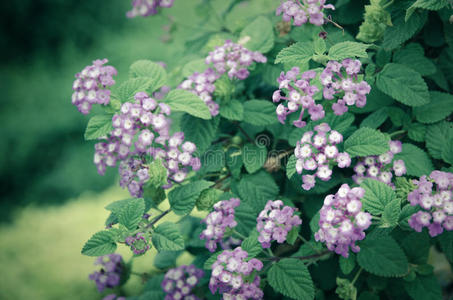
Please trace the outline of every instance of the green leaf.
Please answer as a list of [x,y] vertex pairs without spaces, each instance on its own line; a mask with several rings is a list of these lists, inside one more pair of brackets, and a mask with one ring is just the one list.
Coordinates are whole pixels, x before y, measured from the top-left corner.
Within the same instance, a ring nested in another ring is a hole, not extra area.
[[149,78],[151,83],[151,88],[150,92],[154,92],[160,88],[166,83],[167,79],[167,75],[165,69],[160,65],[151,61],[147,60],[140,60],[135,62],[130,66],[130,70],[129,72],[131,77],[136,78],[138,77]]
[[387,120],[388,116],[387,111],[385,107],[382,108],[372,113],[363,120],[360,125],[360,128],[366,127],[374,129],[378,128],[380,126]]
[[439,92],[435,91],[431,91],[430,94],[431,102],[425,105],[417,107],[414,107],[414,114],[417,120],[422,123],[428,124],[437,122],[444,119],[448,116],[453,112],[453,95],[446,93]]
[[401,245],[407,256],[409,261],[414,264],[421,265],[426,264],[428,259],[429,251],[430,247],[430,243],[428,235],[424,233],[413,232],[405,237]]
[[424,52],[423,48],[420,44],[412,43],[407,45],[399,51],[394,54],[393,62],[404,65],[418,72],[423,76],[431,75],[435,74],[437,70],[435,64],[429,59],[424,56]]
[[404,253],[395,240],[389,236],[383,235],[368,235],[359,245],[361,249],[357,256],[357,260],[360,266],[370,273],[384,277],[396,277],[405,275],[408,271],[408,262]]
[[409,203],[402,208],[399,220],[399,225],[401,229],[408,231],[413,231],[413,229],[409,226],[408,221],[411,216],[418,211],[419,211],[419,207],[415,206],[411,206]]
[[184,250],[184,240],[181,234],[180,234],[178,226],[176,224],[169,222],[164,222],[157,227],[154,231],[152,235],[152,240],[153,244],[158,251],[175,251]]
[[452,263],[453,263],[453,231],[446,231],[441,235],[438,237],[441,248],[443,252],[446,256],[448,260]]
[[402,159],[404,162],[407,170],[407,174],[413,176],[417,176],[417,177],[431,173],[434,169],[433,165],[426,152],[419,148],[411,144],[405,143],[402,146],[402,152],[395,155],[394,159]]
[[415,107],[424,105],[430,103],[430,95],[428,92],[428,88],[425,82],[419,73],[406,66],[399,64],[392,63],[386,65],[383,69],[377,76],[377,87],[383,92],[400,102],[409,106]]
[[163,269],[175,266],[176,264],[176,260],[181,253],[180,251],[163,251],[156,254],[153,262],[154,266],[160,269]]
[[309,61],[315,53],[313,47],[313,43],[309,42],[299,42],[281,50],[278,54],[275,60],[275,64],[280,63],[293,65],[294,64],[299,64],[297,65],[303,64]]
[[320,38],[316,38],[314,42],[314,49],[315,53],[321,55],[325,53],[326,49],[326,44],[324,40],[325,39]]
[[102,114],[104,115],[96,115],[90,118],[87,125],[84,136],[85,140],[92,140],[100,138],[105,136],[110,133],[113,129],[112,120],[112,115],[106,114]]
[[384,228],[394,227],[399,224],[398,223],[401,212],[401,207],[400,202],[397,198],[386,205],[382,214],[379,227]]
[[288,259],[283,259],[271,266],[268,275],[268,281],[273,289],[282,294],[293,299],[314,299],[314,287],[313,282],[307,268],[304,263],[296,259],[286,258]]
[[185,90],[179,89],[175,89],[177,90],[172,90],[168,93],[164,102],[169,105],[172,111],[178,111],[185,112],[195,117],[207,120],[212,118],[209,109],[202,99],[196,95],[191,92]]
[[330,48],[328,53],[329,59],[334,60],[342,60],[346,58],[351,58],[360,57],[364,58],[368,57],[366,50],[371,46],[369,45],[357,42],[345,41],[347,42],[342,42],[334,45]]
[[247,236],[252,229],[256,227],[256,221],[258,213],[256,209],[255,211],[249,204],[244,201],[241,201],[241,203],[235,210],[235,218],[238,224],[235,229],[236,230],[243,235]]
[[428,126],[426,133],[426,146],[430,154],[433,158],[440,159],[442,158],[442,153],[443,149],[449,138],[453,137],[453,123],[445,122],[447,121],[443,121],[438,123]]
[[410,123],[408,130],[408,134],[409,138],[417,142],[421,142],[425,141],[425,138],[427,127],[426,125],[418,123],[412,123],[411,125]]
[[251,100],[244,103],[244,114],[246,117],[244,122],[254,125],[258,126],[262,126],[274,124],[278,122],[275,111],[276,107],[270,101],[264,100]]
[[446,143],[444,145],[442,151],[442,159],[446,162],[452,165],[453,165],[453,134],[450,134],[450,136]]
[[349,153],[352,156],[358,156],[379,155],[385,152],[389,151],[389,137],[379,131],[369,128],[365,127],[357,130],[345,141],[344,146],[345,151]]
[[443,8],[448,5],[448,1],[446,0],[417,0],[407,9],[405,17],[405,21],[407,22],[417,8],[421,8],[429,10],[439,10]]
[[117,246],[114,240],[111,232],[104,230],[105,231],[100,231],[96,233],[87,241],[83,247],[82,252],[83,255],[92,256],[100,256],[113,253],[116,250]]
[[198,198],[202,191],[208,188],[213,185],[213,182],[202,180],[192,182],[182,186],[179,186],[171,190],[168,195],[170,205],[174,213],[178,215],[184,215],[190,213],[194,207]]
[[354,269],[356,265],[356,256],[354,253],[350,253],[348,258],[344,258],[343,256],[340,256],[339,261],[339,265],[342,272],[346,275],[350,274]]
[[216,136],[219,124],[219,118],[215,118],[210,120],[204,120],[188,115],[183,115],[181,122],[181,129],[185,135],[185,139],[194,143],[197,147],[196,153],[199,155],[203,154],[210,146],[212,142]]
[[249,258],[256,257],[262,250],[263,249],[261,245],[258,241],[258,232],[255,230],[242,242],[241,247],[244,250],[248,252],[248,256]]
[[242,154],[243,160],[244,165],[248,173],[254,173],[260,169],[261,169],[265,162],[266,162],[267,156],[267,151],[266,147],[254,145],[254,144],[249,143],[244,146]]
[[240,121],[242,121],[244,117],[244,108],[241,102],[237,100],[231,100],[224,104],[220,105],[220,109],[219,111],[221,116],[229,120]]
[[429,276],[417,276],[414,280],[409,282],[405,281],[404,283],[404,287],[407,292],[411,297],[412,299],[417,300],[437,300],[442,299],[442,292],[441,288],[437,279],[433,274]]
[[273,26],[269,19],[265,17],[260,16],[242,30],[240,34],[240,38],[247,41],[243,46],[252,51],[258,51],[262,53],[266,53],[272,49],[274,45],[274,37]]
[[148,165],[148,170],[149,178],[150,178],[147,184],[149,184],[157,188],[167,184],[167,176],[168,171],[163,164],[161,159],[155,159],[153,162]]
[[264,207],[268,200],[275,200],[277,195],[278,195],[279,189],[277,185],[272,177],[269,173],[262,171],[257,173],[244,176],[237,186],[238,192],[241,199],[248,204],[257,211],[261,211]]
[[207,270],[211,270],[211,267],[213,263],[217,260],[218,255],[219,255],[224,251],[219,251],[213,254],[208,258],[204,264],[203,269]]
[[207,65],[204,58],[200,58],[202,59],[199,59],[191,61],[184,66],[182,70],[182,76],[184,77],[188,77],[194,73],[194,72],[198,72],[201,73],[205,71],[209,66],[210,65]]
[[286,170],[286,174],[288,179],[290,179],[295,173],[296,175],[296,169],[295,167],[297,159],[293,153],[289,158],[287,163]]
[[142,219],[144,212],[145,208],[145,204],[143,199],[139,198],[140,199],[128,199],[121,208],[112,211],[116,216],[120,224],[125,226],[128,230],[135,230],[139,223]]
[[125,102],[131,102],[135,101],[134,97],[136,93],[141,92],[146,92],[150,88],[153,83],[152,79],[144,77],[138,78],[131,78],[124,82],[116,88],[112,90],[112,98],[119,100],[124,103]]
[[394,201],[397,201],[395,191],[394,193],[393,189],[384,183],[373,179],[367,178],[359,185],[366,190],[363,198],[361,200],[366,211],[367,211],[374,215],[379,215],[383,213],[387,205]]

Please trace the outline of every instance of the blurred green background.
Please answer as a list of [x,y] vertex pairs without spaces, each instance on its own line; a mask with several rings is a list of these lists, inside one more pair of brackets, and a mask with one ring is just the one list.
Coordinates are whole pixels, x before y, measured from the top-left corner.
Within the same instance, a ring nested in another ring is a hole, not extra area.
[[[115,187],[117,171],[112,169],[104,176],[99,176],[92,162],[94,143],[84,142],[83,135],[88,116],[82,116],[70,102],[74,75],[96,58],[106,58],[119,70],[118,82],[126,78],[130,64],[139,58],[166,62],[170,67],[178,65],[185,54],[183,50],[184,41],[193,37],[197,19],[195,8],[198,0],[175,1],[175,6],[162,14],[146,18],[126,19],[125,14],[132,7],[129,0],[93,1],[59,0],[1,1],[0,58],[0,85],[2,93],[0,104],[0,137],[0,182],[2,194],[0,203],[0,300],[34,299],[102,299],[93,283],[87,280],[88,274],[94,270],[93,259],[80,254],[81,246],[92,233],[101,228],[107,215],[103,208],[107,203],[127,197],[127,193]],[[150,255],[137,261],[138,269],[144,271],[152,265]],[[136,279],[125,288],[131,290],[140,285]],[[169,16],[185,24],[176,26]]]

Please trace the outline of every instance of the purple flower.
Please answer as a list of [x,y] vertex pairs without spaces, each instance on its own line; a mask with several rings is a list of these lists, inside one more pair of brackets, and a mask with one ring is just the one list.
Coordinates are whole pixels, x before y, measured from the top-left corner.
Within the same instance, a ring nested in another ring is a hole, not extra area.
[[362,211],[362,204],[361,199],[366,191],[362,188],[358,187],[351,189],[348,184],[343,184],[335,195],[330,195],[326,196],[323,206],[320,211],[320,219],[319,224],[320,228],[315,235],[316,240],[325,243],[328,249],[347,258],[349,255],[349,249],[357,253],[360,249],[354,242],[365,239],[365,231],[371,224],[371,214]]
[[106,288],[112,288],[120,284],[121,276],[124,268],[124,264],[121,255],[117,254],[108,254],[110,255],[99,256],[95,262],[95,265],[100,265],[101,267],[100,271],[96,271],[89,275],[89,279],[95,281],[98,291],[101,292]]
[[206,229],[204,229],[200,235],[200,239],[206,239],[206,247],[210,252],[214,252],[217,247],[217,243],[221,242],[224,236],[225,232],[227,228],[234,228],[237,224],[234,218],[235,209],[240,203],[240,199],[236,198],[231,198],[231,199],[218,202],[213,206],[214,210],[201,221],[206,224]]
[[144,233],[139,232],[133,236],[130,236],[125,239],[125,243],[129,246],[135,255],[139,255],[143,254],[150,249],[150,245]]
[[223,295],[223,299],[262,299],[264,294],[260,287],[260,277],[257,275],[253,276],[253,271],[259,271],[262,269],[263,265],[261,261],[254,258],[248,260],[248,253],[240,247],[238,247],[233,250],[225,250],[217,256],[217,260],[212,265],[211,277],[209,283],[210,292],[211,291],[213,295],[217,290]]
[[325,5],[325,0],[308,0],[304,1],[296,0],[289,0],[284,2],[278,7],[276,11],[276,15],[282,15],[283,21],[287,22],[291,22],[293,19],[293,26],[300,26],[304,24],[308,21],[312,24],[318,26],[322,26],[325,22],[324,9],[330,9],[334,10],[335,8],[332,4]]
[[144,17],[157,14],[158,10],[159,7],[163,7],[167,8],[172,7],[174,0],[133,0],[132,3],[132,10],[127,12],[126,16],[129,18],[133,18],[137,16],[141,16]]
[[273,201],[269,200],[266,205],[263,211],[261,211],[257,219],[257,229],[259,233],[258,241],[260,242],[263,248],[270,248],[272,240],[276,240],[279,243],[283,243],[286,239],[288,233],[293,227],[301,225],[302,222],[298,215],[294,215],[295,209],[288,206],[282,208],[283,202],[280,200]]
[[106,296],[101,300],[126,300],[126,298],[124,297],[119,297],[115,294],[110,294]]
[[165,300],[182,299],[199,300],[199,298],[192,294],[192,289],[199,283],[201,279],[204,275],[204,271],[197,268],[193,265],[186,266],[184,265],[171,269],[167,271],[161,284],[162,289],[166,293]]
[[323,94],[324,98],[330,100],[338,98],[337,102],[332,104],[332,108],[336,115],[342,115],[348,111],[348,106],[353,106],[362,107],[366,105],[366,95],[370,93],[371,88],[367,82],[363,80],[358,81],[358,75],[361,68],[361,63],[359,60],[345,59],[341,63],[336,61],[329,61],[320,76],[321,83],[323,86]]
[[73,84],[72,104],[76,106],[79,111],[83,114],[89,114],[93,104],[107,105],[110,101],[110,92],[107,88],[114,84],[113,76],[117,75],[117,72],[115,68],[111,66],[103,66],[108,62],[107,58],[102,60],[95,60],[92,65],[86,67],[79,73],[75,75],[76,79]]
[[453,230],[453,174],[436,170],[431,173],[429,177],[425,176],[420,177],[419,180],[413,180],[413,183],[418,187],[408,194],[408,200],[412,206],[418,206],[422,209],[411,216],[408,222],[411,227],[420,233],[425,226],[429,229],[429,234],[433,237],[442,233],[444,229],[448,231]]
[[295,149],[294,154],[297,159],[296,164],[296,170],[298,174],[303,174],[303,170],[313,171],[313,174],[306,174],[302,176],[303,183],[302,188],[306,190],[312,189],[315,185],[317,176],[320,180],[327,181],[331,179],[333,165],[336,165],[341,168],[349,167],[351,163],[351,159],[348,153],[344,152],[340,153],[336,145],[343,141],[343,137],[339,132],[332,130],[327,123],[322,123],[314,127],[315,131],[311,131],[305,132],[300,141],[298,141]]

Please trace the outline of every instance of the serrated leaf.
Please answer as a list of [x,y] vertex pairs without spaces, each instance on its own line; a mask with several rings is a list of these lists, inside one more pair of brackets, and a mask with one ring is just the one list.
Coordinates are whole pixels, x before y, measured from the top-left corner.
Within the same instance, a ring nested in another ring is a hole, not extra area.
[[340,256],[339,261],[339,265],[342,272],[346,275],[350,274],[354,269],[356,265],[356,255],[353,253],[349,253],[349,257],[347,258]]
[[411,125],[410,123],[408,130],[408,134],[409,138],[415,141],[419,142],[423,142],[425,139],[425,138],[427,127],[426,125],[418,123],[412,123]]
[[244,103],[243,108],[244,106],[244,114],[246,117],[244,122],[254,125],[258,126],[262,126],[274,124],[278,122],[275,111],[276,107],[270,101],[264,100],[251,100]]
[[207,270],[211,270],[211,267],[213,263],[217,260],[217,256],[221,254],[224,251],[219,251],[217,252],[216,252],[209,257],[204,264],[203,269]]
[[431,91],[430,94],[431,102],[425,105],[417,107],[414,107],[414,114],[417,120],[422,123],[428,124],[437,122],[444,119],[448,116],[453,112],[453,95],[446,93],[439,92],[435,91]]
[[178,226],[176,224],[169,222],[165,222],[156,227],[152,235],[152,240],[153,244],[158,251],[175,251],[184,250],[184,240],[181,234],[180,234]]
[[96,233],[87,241],[83,247],[82,252],[83,255],[92,256],[100,256],[113,253],[116,250],[117,246],[114,240],[111,232],[105,230]]
[[165,69],[160,65],[151,61],[147,60],[140,60],[133,63],[130,67],[129,73],[131,77],[136,78],[142,77],[151,79],[151,85],[150,92],[154,92],[160,88],[166,83],[167,79],[167,75]]
[[432,75],[436,73],[436,67],[434,63],[429,59],[424,56],[424,52],[423,48],[420,44],[412,43],[407,45],[402,49],[394,54],[393,62],[404,65],[418,72],[423,76]]
[[380,73],[378,73],[376,83],[378,88],[383,92],[400,102],[409,106],[415,107],[424,105],[430,103],[430,96],[427,85],[419,73],[406,66],[399,64],[391,63],[386,65]]
[[387,135],[385,135],[379,131],[369,128],[365,127],[357,130],[345,141],[344,146],[345,151],[349,153],[352,156],[358,156],[379,155],[385,152],[389,151],[389,139]]
[[370,273],[384,277],[396,277],[405,275],[408,271],[408,262],[404,253],[394,239],[389,236],[381,235],[372,235],[365,238],[359,245],[361,249],[357,256],[357,260],[360,266]]
[[105,136],[110,133],[113,129],[112,120],[112,115],[108,114],[105,114],[101,115],[96,115],[90,118],[87,125],[84,136],[85,140],[92,140],[100,138]]
[[445,144],[444,144],[441,155],[443,160],[448,163],[452,165],[453,165],[453,134],[450,134],[450,136]]
[[453,137],[453,123],[445,122],[447,121],[443,121],[432,125],[428,126],[426,133],[426,146],[430,154],[433,158],[440,159],[442,158],[442,151],[444,146],[449,138]]
[[260,169],[261,169],[265,162],[266,162],[267,156],[267,151],[266,147],[254,145],[255,144],[248,143],[250,144],[246,144],[243,148],[242,155],[244,165],[248,173],[254,173]]
[[441,248],[443,252],[446,256],[448,260],[452,263],[453,263],[453,231],[446,231],[441,235],[438,237]]
[[171,90],[167,95],[164,102],[169,105],[172,111],[176,111],[185,112],[195,117],[207,120],[211,119],[211,115],[209,109],[202,99],[196,95],[191,92],[185,90],[179,89]]
[[252,51],[258,51],[262,53],[266,53],[272,49],[274,45],[274,37],[273,26],[269,19],[265,17],[260,16],[241,31],[240,36],[241,39],[250,39],[243,45],[248,49]]
[[296,175],[296,169],[295,164],[296,166],[297,159],[293,153],[289,158],[287,163],[286,170],[286,174],[288,179],[290,179],[295,173]]
[[125,226],[127,229],[132,230],[136,229],[143,216],[145,208],[145,204],[143,199],[139,198],[140,199],[130,199],[120,208],[112,211],[116,216],[120,224]]
[[293,299],[314,299],[314,287],[313,282],[307,268],[304,263],[296,259],[283,259],[271,266],[268,275],[268,281],[273,289],[282,294]]
[[163,164],[161,159],[155,159],[153,162],[148,165],[148,170],[149,178],[148,184],[150,184],[157,188],[158,188],[166,184],[167,184],[167,177],[168,171]]
[[205,71],[209,66],[205,61],[207,61],[203,58],[200,59],[194,60],[193,60],[188,63],[185,65],[184,66],[182,70],[182,76],[184,77],[188,77],[194,73],[195,72],[201,73]]
[[268,200],[273,200],[278,195],[279,189],[277,185],[274,180],[270,174],[263,171],[253,174],[247,175],[242,178],[237,187],[240,198],[247,203],[258,212],[263,209]]
[[433,165],[431,161],[426,152],[419,148],[411,144],[405,143],[402,146],[402,152],[395,155],[394,159],[398,160],[399,159],[403,160],[405,164],[408,175],[416,176],[418,177],[424,175],[430,174],[434,169]]
[[222,105],[221,104],[219,112],[221,116],[229,120],[242,121],[244,117],[244,110],[243,106],[241,102],[237,100],[232,100]]
[[420,210],[419,207],[415,206],[411,206],[409,203],[402,208],[401,213],[399,219],[399,225],[401,228],[402,229],[408,231],[413,231],[413,229],[409,226],[408,221],[409,218],[418,211]]
[[361,57],[363,58],[368,57],[366,50],[371,46],[369,45],[357,42],[345,41],[347,42],[342,42],[334,45],[330,48],[328,53],[329,59],[334,60],[342,60],[346,58],[352,58]]
[[384,107],[372,113],[363,120],[360,125],[360,128],[366,127],[374,129],[378,128],[380,126],[387,120],[388,116],[386,108]]
[[315,54],[313,46],[313,43],[309,42],[299,42],[281,50],[278,54],[275,60],[275,63],[293,64],[302,64],[308,62],[312,57]]
[[176,261],[177,257],[182,253],[179,251],[161,251],[155,255],[153,263],[156,268],[163,269],[171,267],[176,265]]
[[417,276],[414,280],[409,282],[407,281],[404,282],[404,287],[407,292],[411,297],[412,299],[417,300],[437,300],[442,299],[442,292],[441,288],[437,279],[433,274],[429,276]]
[[325,39],[320,38],[316,38],[314,42],[314,47],[315,53],[321,55],[325,53],[326,49],[326,44],[324,40]]
[[262,251],[262,247],[260,243],[258,241],[258,232],[254,231],[242,242],[241,247],[242,249],[248,252],[248,257],[250,258],[255,257]]
[[219,124],[219,118],[215,118],[210,120],[204,120],[188,115],[183,115],[181,122],[181,129],[185,135],[185,139],[194,143],[197,147],[196,153],[198,156],[204,153],[210,146],[212,142],[216,136]]
[[409,262],[419,265],[426,264],[428,259],[430,244],[429,238],[426,232],[419,233],[417,232],[413,232],[406,236],[402,242],[401,245],[406,254],[408,258]]
[[443,8],[448,5],[448,1],[446,0],[417,0],[407,9],[405,17],[405,21],[407,22],[417,8],[421,8],[429,10],[439,10]]
[[196,202],[202,191],[208,188],[213,185],[213,182],[202,180],[192,182],[185,185],[176,187],[169,192],[168,197],[170,204],[171,208],[176,215],[182,215],[189,214],[195,206]]
[[252,229],[256,226],[256,221],[258,213],[255,209],[252,208],[249,204],[244,201],[241,201],[241,203],[235,210],[235,220],[236,220],[238,224],[235,229],[236,230],[241,234],[247,236]]
[[139,92],[146,92],[151,86],[153,82],[150,78],[142,77],[138,78],[131,78],[124,82],[116,88],[112,90],[112,98],[119,100],[124,103],[125,102],[133,102],[135,94]]
[[387,205],[392,202],[396,201],[396,195],[392,188],[382,182],[372,179],[367,178],[359,185],[366,190],[363,198],[361,200],[366,211],[367,211],[374,215],[379,215],[383,213]]

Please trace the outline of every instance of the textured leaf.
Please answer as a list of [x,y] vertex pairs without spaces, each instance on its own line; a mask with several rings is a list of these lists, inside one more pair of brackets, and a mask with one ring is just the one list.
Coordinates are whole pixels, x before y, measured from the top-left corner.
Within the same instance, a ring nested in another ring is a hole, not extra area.
[[355,132],[345,141],[344,145],[345,151],[349,153],[352,156],[358,156],[379,155],[385,152],[389,151],[389,138],[385,135],[379,131],[369,128],[365,127],[361,128]]
[[92,140],[100,138],[105,136],[113,130],[112,119],[112,115],[106,114],[102,114],[104,115],[96,115],[90,118],[87,127],[85,131],[85,140]]
[[342,60],[346,58],[352,58],[361,57],[363,58],[368,57],[366,50],[370,47],[370,45],[356,42],[347,41],[343,42],[333,45],[330,49],[328,55],[331,60]]
[[151,92],[155,91],[162,87],[167,81],[167,75],[165,69],[160,65],[151,61],[147,60],[140,60],[133,63],[130,67],[130,76],[134,78],[139,77],[143,77],[151,79]]
[[295,173],[296,175],[296,169],[295,167],[297,159],[294,154],[289,157],[286,168],[286,174],[288,179],[290,179]]
[[267,158],[267,151],[266,147],[254,145],[255,144],[246,144],[243,149],[242,158],[243,156],[243,162],[246,169],[248,173],[253,173],[259,170],[264,164]]
[[360,266],[364,268],[367,272],[384,277],[391,277],[402,276],[408,272],[408,262],[404,253],[394,239],[389,236],[379,235],[372,235],[365,238],[359,245],[361,249],[357,256],[357,260]]
[[208,188],[213,185],[213,182],[203,180],[199,180],[185,185],[176,187],[169,192],[168,197],[172,210],[178,215],[182,215],[189,214],[195,206],[196,202],[202,191]]
[[422,142],[425,141],[425,138],[427,127],[426,125],[418,123],[411,123],[408,129],[408,136],[413,140],[418,142]]
[[350,274],[354,269],[356,265],[356,255],[353,253],[349,253],[349,257],[347,258],[342,257],[344,256],[340,256],[339,261],[339,265],[342,272],[346,275]]
[[252,229],[256,227],[256,221],[258,213],[249,204],[244,201],[241,201],[241,203],[235,210],[235,218],[238,224],[235,229],[236,230],[243,235],[247,236]]
[[413,232],[405,237],[401,245],[407,256],[409,261],[414,264],[421,265],[426,264],[428,259],[430,244],[429,238],[426,232],[419,233],[417,232]]
[[446,231],[441,235],[439,237],[439,241],[441,248],[443,252],[451,263],[453,263],[453,231]]
[[237,186],[238,192],[241,199],[249,204],[253,208],[257,211],[261,211],[264,207],[268,200],[274,200],[280,190],[270,174],[263,171],[259,172],[254,174],[244,176]]
[[452,165],[453,165],[453,134],[450,134],[450,135],[446,143],[444,144],[441,155],[443,160],[446,162],[447,162]]
[[310,42],[299,42],[281,50],[278,54],[275,60],[275,63],[294,64],[302,64],[308,62],[312,57],[315,53],[314,52],[313,44]]
[[163,251],[156,254],[153,262],[154,266],[160,269],[163,269],[175,266],[176,264],[176,260],[181,253],[181,251]]
[[221,116],[227,119],[231,120],[242,121],[244,117],[244,110],[243,106],[241,102],[237,100],[232,100],[224,104],[220,105],[220,109],[219,111]]
[[258,51],[262,53],[266,53],[272,49],[274,45],[274,37],[273,26],[269,19],[265,17],[260,16],[241,31],[240,38],[243,39],[248,37],[250,39],[243,45],[248,49],[252,51]]
[[180,234],[178,226],[176,224],[169,222],[164,222],[157,227],[154,231],[152,235],[152,240],[153,244],[159,252],[162,251],[173,251],[184,250],[184,240],[181,234]]
[[404,143],[402,147],[402,152],[396,154],[394,159],[402,159],[404,162],[407,170],[407,174],[413,176],[420,176],[430,174],[434,169],[433,165],[430,159],[426,153],[421,149],[411,144]]
[[412,299],[417,300],[437,300],[442,299],[442,291],[439,283],[437,279],[433,274],[429,276],[418,276],[412,281],[405,281],[404,284],[405,289]]
[[374,215],[378,215],[382,214],[386,206],[390,203],[396,200],[396,195],[392,188],[385,184],[379,181],[372,179],[365,179],[360,186],[365,189],[365,193],[363,198],[361,200],[366,211],[368,211]]
[[142,77],[139,78],[133,78],[128,80],[124,82],[116,88],[112,90],[112,98],[118,99],[122,102],[134,101],[134,97],[136,93],[141,92],[146,92],[150,88],[153,82],[150,78]]
[[130,199],[120,208],[112,211],[117,217],[119,223],[123,225],[130,230],[135,230],[142,218],[144,213],[145,208],[145,204],[143,199]]
[[251,100],[244,103],[244,116],[246,116],[244,121],[247,123],[258,126],[270,125],[278,122],[275,111],[276,107],[270,101],[264,100]]
[[426,133],[426,146],[430,154],[433,158],[440,159],[442,158],[442,151],[449,138],[453,137],[453,123],[445,122],[447,121],[444,121],[428,126]]
[[117,246],[114,240],[111,232],[105,230],[96,233],[87,241],[83,247],[82,252],[83,255],[92,256],[100,256],[112,253],[116,250]]
[[397,198],[386,205],[382,214],[379,227],[383,228],[387,228],[396,226],[398,223],[401,212],[401,207],[400,202]]
[[202,59],[193,60],[188,63],[183,67],[182,72],[182,76],[187,77],[188,77],[194,73],[194,72],[198,72],[201,73],[205,71],[209,66],[210,65],[207,65],[204,58],[200,58]]
[[401,50],[395,53],[393,60],[393,62],[404,65],[420,73],[420,75],[425,76],[435,74],[437,70],[435,64],[429,59],[424,56],[424,52],[423,48],[420,44],[412,43],[407,45]]
[[258,231],[254,231],[242,242],[241,247],[242,249],[248,252],[248,256],[249,258],[256,257],[262,250],[263,249],[261,245],[258,241]]
[[377,76],[377,87],[383,92],[404,104],[415,107],[424,105],[430,103],[430,95],[428,92],[428,88],[425,82],[419,73],[406,66],[399,64],[392,63],[386,65],[383,69]]
[[448,116],[453,112],[453,95],[446,93],[439,92],[435,91],[431,91],[430,94],[431,102],[425,105],[417,107],[414,107],[414,113],[416,118],[419,122],[427,124],[434,123],[446,118]]
[[211,270],[211,267],[213,263],[217,260],[217,256],[223,252],[224,251],[219,251],[217,252],[216,252],[209,257],[204,264],[203,269],[207,270]]
[[405,21],[407,22],[417,8],[421,8],[429,10],[439,10],[448,5],[448,1],[446,0],[417,0],[407,9],[405,17]]
[[278,292],[293,299],[314,299],[314,287],[313,282],[306,266],[300,260],[294,259],[282,259],[271,267],[268,274],[268,280],[270,285]]
[[185,139],[194,143],[197,147],[196,153],[199,155],[203,154],[210,146],[212,142],[216,136],[218,128],[219,123],[219,119],[217,118],[209,120],[204,120],[190,116],[191,115],[183,115],[181,122],[181,129],[185,135]]
[[364,127],[368,127],[374,129],[378,128],[380,126],[387,120],[388,116],[386,108],[384,107],[372,113],[363,120],[360,125],[360,128]]
[[164,102],[171,107],[172,111],[176,111],[185,112],[195,117],[207,120],[212,118],[209,110],[207,106],[201,98],[191,92],[185,90],[179,89],[175,89],[177,90],[172,90],[168,93]]

